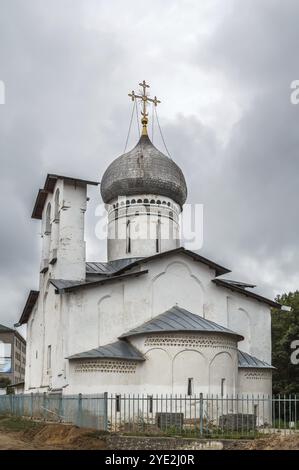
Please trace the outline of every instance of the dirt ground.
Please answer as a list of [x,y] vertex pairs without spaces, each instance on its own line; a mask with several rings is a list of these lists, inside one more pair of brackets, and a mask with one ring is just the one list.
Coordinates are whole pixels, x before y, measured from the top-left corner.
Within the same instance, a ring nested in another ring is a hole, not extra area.
[[84,449],[88,450],[97,449],[107,449],[105,441],[98,432],[90,429],[76,427],[72,425],[58,424],[48,424],[27,422],[23,420],[14,420],[10,419],[6,420],[1,419],[0,422],[0,450],[53,450]]
[[[103,450],[111,448],[114,442],[113,437],[94,430],[83,428],[79,428],[73,425],[36,423],[28,420],[23,420],[16,418],[2,418],[0,421],[0,450],[69,450],[73,449],[92,450]],[[250,450],[299,450],[299,433],[287,436],[279,435],[270,435],[264,438],[260,438],[253,440],[235,440],[223,441],[224,445],[224,450],[235,450],[239,449]]]
[[276,434],[278,435],[270,435],[265,438],[258,438],[253,440],[247,441],[231,441],[224,445],[224,450],[299,450],[299,434],[285,435],[287,436]]

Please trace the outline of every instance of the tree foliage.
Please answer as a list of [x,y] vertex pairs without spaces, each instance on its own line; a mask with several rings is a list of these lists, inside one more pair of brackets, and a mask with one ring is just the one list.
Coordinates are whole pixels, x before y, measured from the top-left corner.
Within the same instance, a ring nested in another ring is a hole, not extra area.
[[[291,312],[272,309],[272,365],[277,368],[273,373],[273,393],[281,393],[286,394],[295,393],[299,393],[299,364],[292,364],[291,359],[291,354],[295,351],[291,347],[291,343],[295,340],[299,340],[299,291],[281,295],[276,298],[276,301],[288,306],[292,308]],[[296,356],[299,358],[299,354]]]
[[11,381],[8,377],[4,376],[0,377],[0,388],[4,388],[8,387],[11,383]]

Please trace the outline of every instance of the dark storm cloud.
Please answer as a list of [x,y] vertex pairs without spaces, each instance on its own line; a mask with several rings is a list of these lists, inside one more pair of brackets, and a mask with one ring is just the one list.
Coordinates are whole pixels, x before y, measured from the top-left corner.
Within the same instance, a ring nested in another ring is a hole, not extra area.
[[[146,12],[137,1],[132,1],[129,10],[123,1],[54,1],[48,2],[7,0],[0,3],[0,78],[6,84],[6,105],[0,105],[0,155],[1,163],[0,186],[1,205],[0,260],[0,322],[11,324],[17,320],[28,289],[37,287],[39,259],[39,224],[30,218],[37,190],[42,186],[47,172],[52,172],[99,179],[109,162],[122,152],[127,132],[130,108],[125,95],[140,79],[154,80],[164,98],[162,110],[173,109],[174,113],[160,118],[173,157],[183,169],[189,186],[189,202],[204,202],[204,253],[234,269],[235,274],[262,284],[262,292],[270,295],[295,287],[299,284],[298,265],[298,135],[299,106],[290,105],[290,82],[298,77],[295,49],[299,39],[297,24],[299,5],[297,1],[253,0],[220,2],[171,2],[153,1],[151,11]],[[105,257],[105,245],[94,236],[94,210],[99,198],[97,191],[91,188],[91,199],[87,219],[88,258],[93,260]],[[207,99],[198,109],[194,104],[201,95]],[[224,97],[215,101],[213,87]],[[231,116],[236,107],[238,116]],[[200,95],[198,82],[202,77]],[[193,102],[186,99],[194,94]]]

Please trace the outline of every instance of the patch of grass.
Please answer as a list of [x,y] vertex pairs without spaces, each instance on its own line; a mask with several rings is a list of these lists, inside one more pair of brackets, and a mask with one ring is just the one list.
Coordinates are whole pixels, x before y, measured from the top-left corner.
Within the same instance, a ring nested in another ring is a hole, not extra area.
[[19,417],[15,417],[1,416],[0,419],[0,430],[9,431],[19,432],[34,429],[38,430],[42,425],[33,421],[24,419]]

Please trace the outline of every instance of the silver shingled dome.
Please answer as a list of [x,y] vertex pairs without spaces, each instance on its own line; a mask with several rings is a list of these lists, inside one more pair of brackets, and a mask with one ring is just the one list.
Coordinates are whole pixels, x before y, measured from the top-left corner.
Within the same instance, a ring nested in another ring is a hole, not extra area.
[[142,135],[136,146],[130,151],[120,156],[111,163],[103,175],[101,183],[101,194],[104,202],[108,203],[119,196],[130,196],[140,194],[154,194],[171,198],[181,206],[185,203],[187,196],[187,188],[184,176],[181,170],[176,163],[157,149],[152,143],[147,135]]

